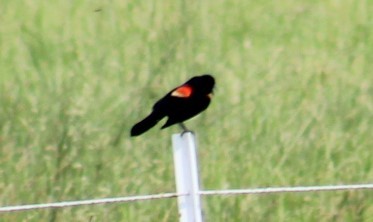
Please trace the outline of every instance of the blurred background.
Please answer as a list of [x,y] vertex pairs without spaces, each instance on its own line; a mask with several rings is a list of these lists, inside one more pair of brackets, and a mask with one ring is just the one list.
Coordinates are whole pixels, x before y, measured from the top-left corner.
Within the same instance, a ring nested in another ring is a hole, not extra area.
[[[0,0],[0,206],[151,194],[175,191],[171,142],[171,134],[180,132],[177,126],[160,131],[160,124],[140,137],[129,138],[130,127],[150,112],[152,104],[170,90],[195,75],[211,73],[216,77],[217,84],[212,104],[205,112],[185,123],[197,133],[201,179],[203,189],[228,189],[283,186],[373,183],[373,74],[373,5],[368,1],[305,0],[261,1],[229,0],[208,1],[90,1],[86,0],[66,1],[14,1]],[[203,197],[205,221],[373,221],[373,193],[369,191],[337,192]],[[177,199],[166,199],[146,202],[89,206],[49,210],[40,210],[1,214],[0,221],[178,221]]]

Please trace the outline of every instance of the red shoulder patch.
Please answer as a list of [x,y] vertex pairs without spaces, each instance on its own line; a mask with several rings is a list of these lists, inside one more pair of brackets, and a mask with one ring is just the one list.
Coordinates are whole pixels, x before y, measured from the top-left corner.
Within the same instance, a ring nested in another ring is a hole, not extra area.
[[183,98],[185,98],[189,97],[192,93],[192,88],[188,85],[184,85],[182,86],[181,86],[175,89],[171,94],[171,96]]

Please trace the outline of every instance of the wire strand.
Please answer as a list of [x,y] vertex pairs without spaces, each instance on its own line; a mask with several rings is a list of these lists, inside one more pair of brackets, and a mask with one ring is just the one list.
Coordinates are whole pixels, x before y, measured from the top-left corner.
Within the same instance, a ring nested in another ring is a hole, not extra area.
[[0,207],[0,212],[8,212],[21,211],[38,209],[55,208],[59,208],[79,206],[86,205],[93,205],[102,204],[117,203],[130,202],[150,200],[170,198],[174,198],[180,196],[186,195],[187,194],[167,193],[162,194],[146,195],[140,196],[126,197],[108,198],[88,200],[72,201],[58,202],[54,203],[36,204],[26,205],[14,206]]
[[373,189],[373,184],[358,184],[354,185],[338,185],[316,186],[309,186],[287,187],[271,187],[265,188],[243,189],[220,190],[214,190],[200,191],[199,194],[202,195],[228,195],[251,194],[263,194],[278,193],[301,192],[312,192],[327,191],[331,191],[352,190]]
[[[150,200],[172,198],[189,195],[188,194],[168,193],[161,194],[157,194],[127,197],[107,198],[88,200],[72,201],[38,204],[11,206],[0,207],[0,213],[9,212],[32,210],[38,209],[57,208],[72,207],[76,206],[89,205],[105,204],[130,202]],[[233,195],[256,194],[286,193],[295,192],[308,192],[331,191],[354,190],[358,190],[373,189],[373,184],[356,184],[354,185],[338,185],[316,186],[281,187],[256,188],[248,189],[242,189],[220,190],[212,190],[200,191],[199,194],[207,196],[210,195]]]

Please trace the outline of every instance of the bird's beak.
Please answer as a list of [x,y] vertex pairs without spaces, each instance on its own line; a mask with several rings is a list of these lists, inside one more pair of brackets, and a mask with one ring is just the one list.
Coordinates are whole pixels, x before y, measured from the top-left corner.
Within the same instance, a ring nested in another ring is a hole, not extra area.
[[211,99],[212,99],[213,95],[213,93],[210,93],[206,96]]

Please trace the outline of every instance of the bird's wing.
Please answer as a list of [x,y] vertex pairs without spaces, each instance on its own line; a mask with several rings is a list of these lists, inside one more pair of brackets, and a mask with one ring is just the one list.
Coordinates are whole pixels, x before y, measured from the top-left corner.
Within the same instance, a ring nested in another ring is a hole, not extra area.
[[178,87],[172,91],[170,95],[173,97],[183,98],[187,98],[191,96],[192,92],[192,87],[186,84],[184,85],[183,85],[179,87]]

